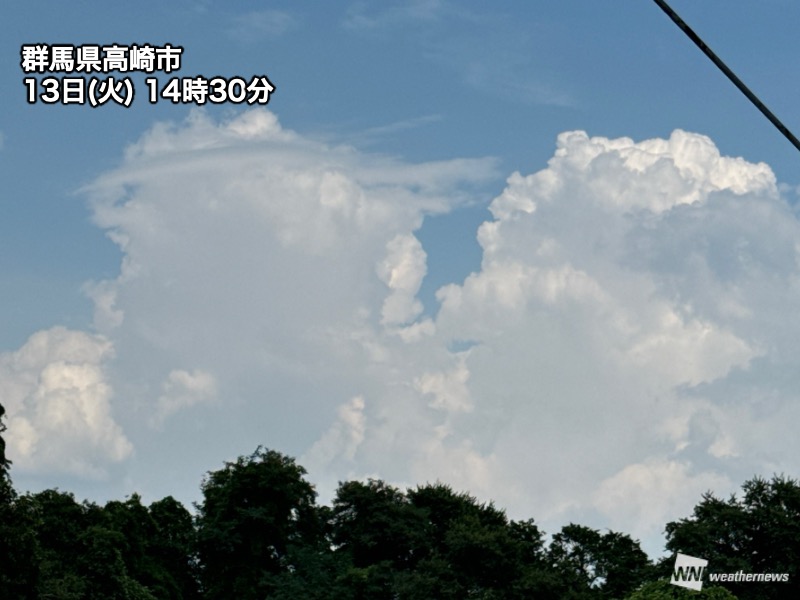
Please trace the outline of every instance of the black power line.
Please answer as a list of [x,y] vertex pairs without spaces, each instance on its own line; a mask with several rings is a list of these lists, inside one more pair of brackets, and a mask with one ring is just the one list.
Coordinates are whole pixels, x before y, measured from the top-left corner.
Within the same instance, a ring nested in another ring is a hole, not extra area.
[[664,0],[653,0],[672,20],[704,53],[729,79],[796,148],[800,151],[800,141],[759,99],[725,64],[680,17]]

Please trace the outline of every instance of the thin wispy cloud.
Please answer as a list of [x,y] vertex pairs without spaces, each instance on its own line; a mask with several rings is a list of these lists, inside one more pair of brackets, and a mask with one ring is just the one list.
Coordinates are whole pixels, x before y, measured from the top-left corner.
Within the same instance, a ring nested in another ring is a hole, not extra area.
[[576,106],[577,102],[570,93],[553,83],[548,83],[545,78],[540,78],[535,75],[536,68],[532,63],[508,62],[480,57],[467,64],[461,65],[465,82],[482,93],[503,98],[524,104],[557,106],[567,108]]
[[342,21],[342,26],[347,29],[364,32],[374,32],[381,29],[392,28],[398,25],[411,22],[420,23],[429,23],[437,21],[447,15],[450,11],[449,5],[439,0],[415,0],[408,2],[389,2],[378,4],[359,2],[353,4],[348,8]]
[[297,25],[297,20],[293,15],[285,11],[269,9],[255,11],[232,18],[226,32],[228,36],[235,40],[247,42],[255,42],[260,40],[277,38],[285,34]]
[[403,120],[384,125],[372,127],[367,129],[363,132],[364,136],[380,136],[387,135],[420,127],[425,126],[429,124],[438,122],[442,120],[442,115],[427,115]]
[[418,129],[432,126],[443,121],[442,115],[435,114],[409,118],[381,125],[366,128],[362,130],[358,130],[348,135],[349,142],[359,147],[364,147],[378,142],[386,138]]
[[[380,35],[402,45],[412,39],[430,61],[444,66],[456,74],[462,82],[476,93],[503,98],[519,103],[571,107],[577,103],[573,95],[553,76],[546,58],[549,51],[547,44],[556,42],[553,35],[535,23],[523,28],[501,12],[479,14],[462,6],[443,2],[420,2],[409,5],[376,7],[359,4],[351,6],[342,26],[359,34],[371,36]],[[460,22],[459,33],[454,35],[451,26],[452,21]],[[402,22],[408,23],[403,29],[397,29]],[[492,53],[485,52],[486,47],[492,47]]]

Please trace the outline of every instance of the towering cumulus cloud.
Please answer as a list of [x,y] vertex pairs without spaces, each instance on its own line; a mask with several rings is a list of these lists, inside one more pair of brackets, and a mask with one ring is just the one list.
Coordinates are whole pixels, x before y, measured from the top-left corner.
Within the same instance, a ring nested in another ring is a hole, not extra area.
[[110,409],[111,390],[104,371],[104,364],[113,352],[110,342],[102,337],[56,327],[33,335],[19,351],[0,355],[0,375],[3,403],[9,416],[7,440],[9,456],[13,456],[15,468],[37,472],[64,472],[83,477],[97,478],[103,475],[105,465],[127,458],[132,450],[130,443],[112,417]]
[[[427,252],[415,234],[427,214],[445,213],[474,196],[474,184],[493,178],[495,166],[489,159],[410,164],[313,141],[282,128],[270,112],[253,110],[221,124],[197,112],[180,126],[158,125],[127,150],[123,163],[87,188],[95,220],[121,248],[120,276],[86,286],[95,304],[95,336],[71,331],[72,347],[94,352],[70,359],[63,342],[23,368],[19,352],[5,355],[0,367],[15,374],[8,441],[21,464],[69,468],[37,442],[46,434],[84,455],[83,467],[100,451],[110,460],[126,460],[134,483],[167,494],[175,484],[196,486],[203,471],[261,444],[298,456],[325,497],[342,478],[377,476],[402,485],[440,479],[508,508],[513,517],[536,517],[550,530],[570,520],[657,537],[666,519],[683,516],[707,488],[726,494],[755,473],[798,472],[799,443],[790,426],[800,417],[797,398],[800,346],[800,227],[767,166],[721,156],[709,138],[676,130],[668,140],[603,139],[576,132],[562,134],[547,167],[531,175],[514,174],[490,205],[491,214],[475,233],[484,253],[471,276],[437,290],[437,306],[423,306],[417,294],[425,277]],[[96,407],[87,427],[60,431],[50,424],[57,411],[80,402]],[[50,330],[43,339],[67,339],[66,330]],[[111,402],[121,430],[108,413]]]
[[[414,378],[406,366],[399,368],[395,348],[432,334],[433,326],[416,296],[426,272],[426,255],[414,233],[427,214],[443,213],[474,197],[470,189],[495,175],[494,160],[456,160],[414,165],[312,141],[282,128],[269,111],[253,111],[219,124],[197,111],[182,126],[158,125],[127,150],[122,166],[98,179],[88,189],[96,221],[124,253],[119,277],[86,286],[95,303],[95,327],[116,344],[121,414],[138,449],[133,471],[157,456],[167,466],[189,460],[194,487],[205,469],[261,443],[298,455],[308,452],[320,469],[330,464],[358,471],[358,448],[369,432],[370,421],[387,401],[387,390],[401,389]],[[180,452],[180,457],[149,441],[156,433]],[[124,408],[122,399],[135,400],[135,407]]]
[[548,168],[527,177],[512,175],[505,190],[490,206],[494,219],[483,224],[477,236],[484,250],[482,268],[462,283],[440,289],[437,336],[476,340],[467,360],[476,422],[496,422],[484,455],[502,467],[487,490],[507,486],[533,505],[533,513],[603,513],[612,525],[641,532],[655,529],[681,505],[684,510],[707,488],[724,489],[750,475],[788,463],[795,441],[765,433],[784,424],[797,410],[790,386],[778,391],[774,379],[765,376],[795,354],[785,328],[797,326],[790,307],[797,300],[799,227],[794,214],[779,196],[769,167],[720,156],[710,139],[677,130],[668,140],[593,139],[581,132],[563,133]]

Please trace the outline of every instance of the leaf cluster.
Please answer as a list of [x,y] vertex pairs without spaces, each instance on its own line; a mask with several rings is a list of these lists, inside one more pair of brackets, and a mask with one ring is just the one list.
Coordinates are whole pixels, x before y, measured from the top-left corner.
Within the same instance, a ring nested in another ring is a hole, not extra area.
[[[0,598],[11,600],[265,600],[395,600],[530,599],[589,600],[687,598],[693,593],[669,584],[674,555],[652,564],[636,540],[623,533],[595,530],[572,522],[548,539],[532,519],[514,522],[499,508],[438,482],[403,490],[377,479],[341,482],[330,507],[317,505],[315,487],[307,481],[305,469],[292,458],[262,447],[207,474],[201,484],[203,499],[192,513],[171,496],[145,506],[138,494],[102,505],[77,501],[71,493],[54,490],[18,495],[11,484],[4,443],[0,435]],[[787,572],[791,577],[787,584],[745,584],[727,581],[724,587],[707,586],[693,598],[718,600],[800,597],[800,483],[777,476],[769,481],[757,477],[744,484],[742,496],[720,499],[708,492],[687,518],[666,525],[667,549],[707,559],[717,572]]]

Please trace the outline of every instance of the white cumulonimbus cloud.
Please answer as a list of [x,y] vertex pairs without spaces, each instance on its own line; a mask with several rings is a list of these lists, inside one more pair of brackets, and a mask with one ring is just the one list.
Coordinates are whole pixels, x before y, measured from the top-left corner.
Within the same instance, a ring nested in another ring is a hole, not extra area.
[[[785,328],[797,331],[797,321],[789,307],[798,300],[800,230],[795,214],[780,196],[768,166],[720,156],[710,139],[678,130],[667,140],[604,139],[577,132],[562,134],[548,168],[528,176],[514,175],[490,207],[494,219],[483,224],[477,236],[483,248],[482,268],[462,282],[439,290],[441,309],[436,320],[437,336],[476,341],[467,358],[476,422],[497,423],[483,456],[502,466],[484,492],[509,484],[509,501],[519,511],[524,501],[540,516],[584,515],[642,535],[657,535],[667,520],[688,512],[704,490],[725,488],[724,494],[755,473],[798,467],[792,456],[797,442],[765,433],[779,429],[798,412],[794,390],[762,377],[796,354],[797,344]],[[767,401],[771,409],[756,408]]]
[[[96,336],[74,333],[106,349],[90,362],[94,379],[113,386],[115,415],[138,451],[130,464],[130,480],[161,494],[182,494],[171,485],[197,485],[201,472],[263,444],[300,457],[326,501],[339,480],[373,475],[406,486],[440,479],[507,508],[512,516],[539,519],[549,531],[571,520],[657,538],[667,520],[685,517],[707,488],[727,494],[755,473],[797,472],[800,443],[790,429],[800,416],[797,399],[800,347],[800,225],[766,165],[721,156],[708,137],[676,130],[667,140],[606,139],[575,132],[562,134],[547,167],[530,175],[512,174],[476,235],[484,253],[473,274],[438,290],[436,307],[423,307],[417,295],[426,273],[426,250],[414,234],[428,214],[445,213],[474,196],[474,184],[492,179],[495,167],[491,160],[456,160],[414,165],[317,142],[282,128],[271,113],[257,109],[220,124],[197,112],[181,125],[157,125],[128,150],[121,166],[88,186],[95,221],[118,244],[123,256],[119,277],[86,285],[95,306]],[[9,408],[9,436],[26,437],[23,419],[42,430],[20,400]],[[112,436],[89,442],[115,448],[116,460],[130,452],[119,429]],[[29,467],[46,458],[18,441],[11,446]],[[97,385],[93,397],[107,408],[111,389]],[[30,382],[21,398],[48,397]],[[41,360],[29,373],[40,373],[56,359]]]

